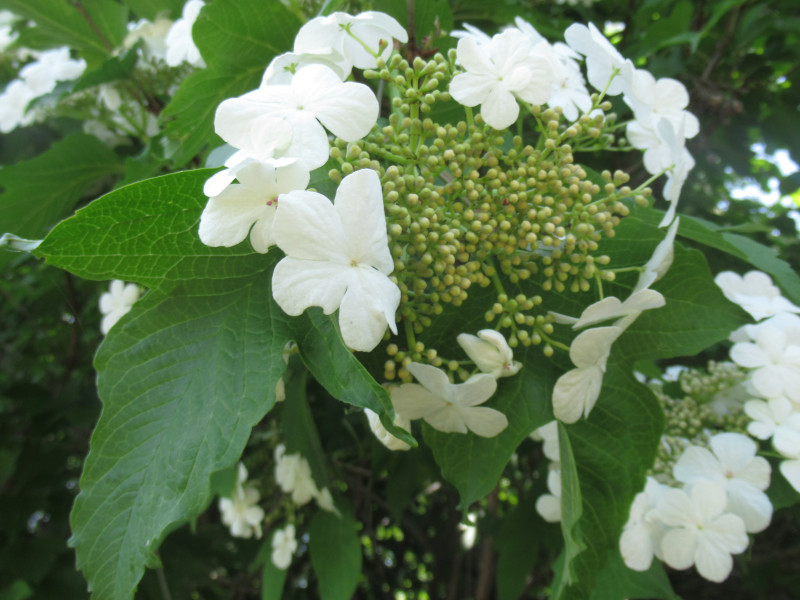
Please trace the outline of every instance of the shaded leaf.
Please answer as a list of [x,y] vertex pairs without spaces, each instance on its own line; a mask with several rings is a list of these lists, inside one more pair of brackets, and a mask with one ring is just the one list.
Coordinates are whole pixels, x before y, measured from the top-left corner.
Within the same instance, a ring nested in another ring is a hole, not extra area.
[[337,507],[341,513],[341,517],[319,509],[312,519],[309,531],[309,551],[312,564],[319,583],[319,597],[323,600],[351,600],[356,589],[361,571],[362,560],[361,549],[357,533],[357,523],[350,506],[344,507],[340,503]]

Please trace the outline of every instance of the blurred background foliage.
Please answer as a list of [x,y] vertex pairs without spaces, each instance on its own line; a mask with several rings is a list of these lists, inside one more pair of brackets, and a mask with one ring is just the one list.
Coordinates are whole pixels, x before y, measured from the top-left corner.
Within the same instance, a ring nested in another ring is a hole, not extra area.
[[[420,17],[434,38],[417,40],[422,47],[452,47],[452,42],[435,38],[435,28],[467,22],[491,33],[521,15],[552,41],[563,39],[563,31],[573,22],[592,22],[609,31],[620,52],[659,77],[676,77],[690,89],[691,109],[701,120],[701,133],[687,144],[697,163],[684,191],[680,210],[769,245],[796,270],[800,262],[798,231],[800,173],[785,171],[791,160],[800,161],[800,86],[792,83],[800,64],[800,7],[795,0],[607,0],[601,1],[431,0]],[[0,600],[84,598],[88,596],[68,545],[69,515],[91,430],[101,409],[91,359],[101,339],[97,303],[103,285],[78,279],[23,255],[3,253],[0,265]],[[559,529],[542,521],[530,507],[546,487],[540,445],[525,441],[497,489],[469,512],[478,518],[477,539],[468,549],[462,540],[465,530],[456,492],[436,478],[438,471],[430,455],[389,453],[372,438],[360,413],[350,413],[313,384],[308,394],[316,424],[341,490],[349,495],[359,520],[364,563],[357,598],[433,599],[546,598],[552,577],[551,565],[560,552]],[[195,522],[170,535],[160,550],[164,568],[146,573],[137,598],[271,598],[258,567],[268,559],[261,541],[231,539],[214,506]],[[751,555],[741,560],[725,585],[712,585],[691,572],[669,574],[676,593],[684,598],[710,598],[787,600],[800,597],[800,522],[797,506],[778,510],[769,529],[758,536]],[[80,127],[78,119],[60,118],[0,135],[0,163],[5,168],[37,156]],[[268,505],[272,488],[272,424],[281,417],[279,407],[253,435],[248,466]],[[179,167],[158,144],[137,141],[122,151],[129,179],[147,177]],[[304,540],[288,575],[287,598],[313,598],[317,596]],[[58,219],[120,182],[111,168],[56,211]],[[348,2],[329,0],[323,10],[405,10],[406,0]],[[322,3],[284,0],[290,10],[307,19],[323,8]],[[713,270],[745,270],[745,266],[705,249]],[[617,166],[644,180],[646,176],[638,158],[620,154]],[[126,1],[134,16],[152,18],[151,8],[160,2]],[[0,58],[0,82],[16,76],[7,60]],[[25,44],[35,45],[37,36],[23,25]]]

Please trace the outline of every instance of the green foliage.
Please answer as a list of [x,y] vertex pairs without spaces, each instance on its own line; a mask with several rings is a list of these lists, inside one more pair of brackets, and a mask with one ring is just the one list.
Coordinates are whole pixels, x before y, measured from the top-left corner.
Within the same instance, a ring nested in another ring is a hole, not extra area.
[[343,505],[338,506],[341,516],[324,511],[317,511],[311,521],[309,533],[309,550],[313,567],[319,582],[319,599],[324,600],[347,600],[352,598],[358,582],[362,564],[361,547],[356,533],[357,523],[350,507]]

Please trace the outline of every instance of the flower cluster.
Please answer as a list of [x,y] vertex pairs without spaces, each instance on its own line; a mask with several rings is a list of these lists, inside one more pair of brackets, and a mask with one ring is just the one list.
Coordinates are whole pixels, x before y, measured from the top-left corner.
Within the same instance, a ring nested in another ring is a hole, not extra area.
[[296,505],[301,506],[314,499],[319,507],[330,512],[337,513],[330,490],[326,487],[320,489],[314,481],[308,461],[299,454],[285,454],[285,445],[281,444],[276,447],[274,455],[275,461],[275,479],[282,491],[291,495],[291,499]]
[[265,514],[262,508],[258,506],[260,494],[252,484],[247,484],[248,473],[246,467],[240,462],[238,468],[237,480],[234,489],[229,497],[220,497],[218,505],[223,523],[230,528],[231,535],[235,537],[248,538],[254,537],[261,538],[262,534],[262,524]]
[[[392,384],[392,401],[401,419],[421,419],[441,431],[494,436],[507,426],[506,416],[483,405],[497,390],[497,378],[520,369],[511,358],[512,347],[543,344],[545,356],[567,349],[576,368],[560,378],[553,395],[556,418],[570,423],[589,414],[599,395],[611,346],[642,311],[664,306],[664,296],[649,287],[669,269],[677,223],[672,214],[690,160],[684,158],[683,138],[696,133],[696,120],[687,111],[676,81],[657,80],[622,57],[594,26],[572,25],[565,33],[567,44],[549,42],[524,20],[492,37],[468,25],[450,54],[404,60],[393,44],[407,42],[407,32],[389,15],[369,11],[354,17],[341,13],[313,19],[298,31],[293,51],[274,58],[257,89],[222,102],[215,113],[215,131],[232,148],[223,168],[207,180],[204,190],[209,199],[201,218],[198,235],[206,245],[231,247],[247,240],[256,252],[265,253],[276,245],[284,254],[272,275],[272,297],[286,313],[295,317],[313,305],[337,314],[342,337],[351,350],[372,351],[391,333],[405,338],[407,346],[388,342],[384,376]],[[609,257],[598,253],[599,244],[630,211],[626,199],[645,204],[651,192],[646,184],[631,190],[625,172],[602,172],[605,183],[599,186],[575,160],[575,152],[612,148],[617,127],[607,95],[622,95],[634,114],[631,126],[656,133],[637,143],[653,176],[667,174],[670,210],[662,223],[671,227],[628,298],[603,297],[602,282],[615,279]],[[457,339],[481,373],[471,373],[426,343],[426,331],[441,312],[469,301],[471,289],[492,286],[498,295],[484,315],[496,328]],[[539,293],[507,294],[506,283],[525,289],[582,294],[596,288],[600,299],[575,318],[548,312]],[[354,69],[363,69],[363,78],[391,89],[388,118],[378,127],[379,101],[369,85],[355,80]],[[437,103],[462,104],[465,120],[453,123],[425,117]],[[337,188],[333,201],[308,187],[314,170],[324,169]],[[502,130],[529,118],[538,139],[527,142]],[[551,337],[560,322],[580,331],[569,348]],[[399,445],[372,421],[376,435],[391,447]],[[580,67],[585,58],[588,83],[599,92],[590,93]]]
[[139,298],[142,290],[134,283],[126,284],[119,280],[113,280],[110,285],[109,291],[101,295],[99,301],[99,306],[100,312],[104,315],[100,327],[101,331],[104,335],[126,314],[130,311],[133,305]]

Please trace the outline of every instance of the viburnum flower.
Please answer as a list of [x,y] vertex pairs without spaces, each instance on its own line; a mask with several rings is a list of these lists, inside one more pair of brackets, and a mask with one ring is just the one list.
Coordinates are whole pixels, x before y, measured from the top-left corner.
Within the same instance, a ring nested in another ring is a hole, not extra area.
[[123,42],[123,46],[126,50],[132,48],[139,40],[143,40],[144,44],[144,53],[148,58],[164,60],[166,55],[167,49],[166,38],[172,26],[173,22],[168,18],[160,16],[153,22],[146,19],[142,19],[134,23],[129,23],[129,32]]
[[531,439],[543,442],[543,453],[548,459],[554,462],[560,462],[560,453],[558,431],[558,421],[554,420],[540,427],[533,431],[530,435]]
[[567,43],[573,50],[586,57],[587,75],[589,83],[599,91],[606,90],[606,94],[611,96],[630,91],[634,67],[630,60],[626,60],[592,22],[588,26],[576,23],[565,30],[565,39]]
[[276,530],[273,535],[271,542],[272,549],[271,558],[272,563],[279,569],[284,570],[290,566],[293,554],[297,549],[297,545],[295,529],[294,524],[288,524],[285,528]]
[[182,16],[173,23],[167,34],[165,41],[166,47],[165,60],[168,65],[173,67],[185,62],[197,67],[204,67],[205,64],[201,55],[192,38],[192,27],[205,3],[203,0],[188,0],[182,9]]
[[793,459],[791,460],[785,460],[780,463],[779,468],[782,474],[785,478],[799,494],[800,492],[800,459]]
[[553,392],[553,404],[554,416],[559,420],[566,423],[575,423],[582,415],[588,417],[598,398],[601,390],[603,377],[612,344],[623,333],[623,328],[616,326],[592,328],[579,334],[571,344],[569,353],[570,358],[577,368],[567,372],[557,379]]
[[651,257],[645,265],[634,289],[634,293],[640,290],[647,288],[665,275],[671,266],[674,258],[674,242],[679,226],[680,218],[675,218],[670,225],[665,237],[656,247]]
[[699,131],[699,122],[696,116],[686,110],[689,103],[689,94],[684,85],[679,81],[669,78],[661,78],[657,80],[650,72],[644,69],[636,69],[632,76],[630,93],[626,94],[625,101],[631,108],[637,121],[657,124],[660,119],[668,119],[676,130],[682,126],[685,138],[694,138]]
[[303,25],[296,36],[293,49],[295,53],[318,53],[320,48],[331,48],[340,54],[356,67],[360,69],[373,69],[377,67],[377,55],[386,60],[393,49],[392,38],[406,44],[409,35],[396,19],[384,13],[375,11],[367,11],[355,16],[342,12],[335,12],[327,16],[314,18]]
[[76,79],[82,75],[86,68],[86,62],[81,59],[74,60],[70,56],[70,50],[67,46],[42,52],[35,61],[26,65],[20,70],[19,75],[36,97],[52,92],[58,81],[68,81]]
[[757,320],[761,320],[782,313],[800,313],[800,308],[782,296],[779,288],[775,286],[768,275],[759,271],[751,271],[742,276],[729,270],[718,274],[715,278],[715,282],[730,301],[739,305]]
[[800,457],[800,414],[786,397],[776,397],[766,401],[758,400],[748,400],[744,406],[744,411],[752,420],[747,427],[748,433],[757,438],[763,440],[772,439],[775,449],[783,455],[789,457]]
[[516,121],[519,113],[517,98],[533,104],[542,104],[547,101],[552,80],[552,67],[544,50],[546,43],[540,48],[533,46],[529,38],[518,30],[510,29],[494,36],[488,44],[479,44],[472,36],[460,39],[457,48],[457,59],[466,71],[457,75],[451,81],[449,90],[452,97],[460,104],[471,107],[481,104],[481,114],[485,122],[495,129],[504,129]]
[[685,491],[673,488],[665,491],[657,501],[655,516],[671,529],[664,534],[661,545],[663,560],[670,566],[677,569],[686,569],[695,564],[700,576],[714,582],[721,582],[727,578],[733,567],[731,554],[742,553],[747,547],[749,542],[744,523],[740,517],[726,512],[726,494],[722,487],[712,481],[701,481],[692,486],[689,496]]
[[333,204],[321,194],[307,191],[295,191],[280,196],[273,226],[276,243],[287,255],[275,267],[272,280],[273,297],[288,315],[297,316],[310,306],[320,306],[327,315],[339,309],[339,323],[344,342],[353,350],[370,351],[381,341],[387,326],[397,334],[395,318],[401,295],[400,288],[387,277],[394,270],[394,262],[389,249],[381,186],[377,172],[368,169],[357,171],[345,177],[337,190]]
[[741,342],[734,344],[730,351],[730,357],[737,365],[753,370],[750,375],[751,384],[763,398],[773,398],[784,396],[795,402],[800,403],[800,346],[789,344],[786,332],[771,326],[768,321],[757,326],[755,343]]
[[313,53],[309,52],[302,53],[290,52],[279,55],[272,59],[263,76],[261,87],[272,85],[290,85],[295,73],[300,69],[310,64],[320,64],[332,69],[343,82],[351,74],[352,65],[338,52],[330,48],[321,48]]
[[660,483],[652,477],[647,477],[645,489],[635,497],[630,509],[629,518],[624,527],[619,543],[620,553],[626,565],[630,568],[637,571],[645,571],[649,569],[654,555],[661,558],[660,544],[666,529],[660,521],[654,517],[654,508],[659,498],[669,487]]
[[377,121],[379,107],[375,95],[367,85],[354,82],[342,82],[335,72],[323,65],[312,64],[299,69],[288,85],[266,85],[240,96],[223,101],[217,109],[215,117],[215,130],[227,142],[239,149],[244,148],[235,141],[266,117],[284,119],[291,127],[292,134],[291,141],[283,155],[303,160],[311,170],[320,167],[328,160],[329,150],[328,138],[323,125],[335,135],[347,141],[355,141],[365,136]]
[[245,485],[248,475],[247,470],[243,464],[239,462],[237,482],[230,498],[222,497],[219,501],[219,508],[223,523],[229,527],[232,536],[246,538],[255,537],[260,539],[262,535],[261,525],[265,515],[264,511],[257,505],[260,499],[260,493],[250,485]]
[[410,383],[393,388],[391,392],[391,398],[397,412],[406,418],[412,420],[422,418],[433,428],[445,432],[466,433],[470,431],[483,437],[494,437],[507,427],[508,421],[504,414],[492,408],[479,406],[493,395],[497,386],[496,379],[488,374],[475,375],[462,384],[452,384],[445,372],[432,366],[413,362],[406,368],[421,384]]
[[694,485],[702,481],[713,481],[722,487],[727,493],[727,511],[740,517],[744,522],[747,532],[756,533],[765,529],[769,524],[772,514],[772,505],[764,491],[769,486],[771,469],[766,459],[756,456],[757,446],[750,437],[738,433],[726,432],[711,437],[711,450],[697,446],[688,446],[675,465],[673,473],[678,481]]
[[247,161],[231,172],[240,182],[228,186],[220,193],[210,198],[201,216],[198,236],[205,245],[231,247],[243,241],[248,235],[253,248],[260,253],[266,253],[275,242],[272,225],[276,212],[279,195],[294,190],[303,190],[308,185],[310,174],[304,164],[293,159],[281,161]]
[[541,495],[536,501],[535,508],[545,521],[552,523],[559,522],[562,516],[561,505],[562,488],[561,481],[561,472],[560,467],[551,467],[548,472],[547,483],[548,489],[550,493]]
[[633,315],[637,315],[644,311],[665,306],[666,302],[662,294],[656,291],[645,288],[634,292],[624,301],[612,296],[607,297],[588,306],[582,313],[580,317],[573,325],[573,329],[578,329],[605,321]]
[[[373,433],[380,442],[390,450],[407,450],[411,447],[406,443],[388,432],[381,422],[378,414],[365,407],[364,412],[367,417],[370,428]],[[395,414],[394,424],[406,430],[410,431],[411,427],[410,420],[398,414]]]
[[130,311],[134,303],[138,300],[140,293],[140,289],[135,283],[126,284],[119,280],[113,280],[110,285],[109,291],[100,296],[99,305],[100,312],[104,315],[100,327],[101,331],[104,335],[126,314]]
[[517,373],[522,366],[521,362],[513,360],[513,352],[504,336],[496,330],[485,329],[478,332],[477,337],[470,334],[462,333],[457,336],[457,341],[469,357],[478,367],[482,372],[490,374],[496,378],[511,376]]
[[285,454],[285,445],[281,444],[275,448],[275,479],[282,491],[290,494],[294,503],[301,506],[307,503],[320,493],[313,479],[310,466],[307,460],[299,454]]
[[29,105],[36,95],[23,80],[14,80],[8,85],[0,96],[0,132],[4,133],[8,133],[21,125],[24,126],[31,124],[35,119],[35,114],[27,110]]

